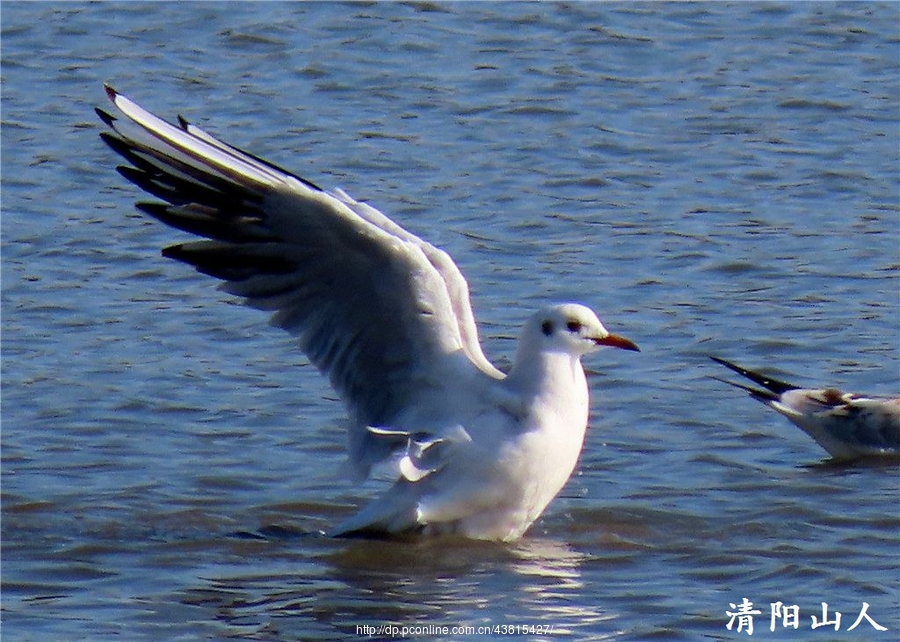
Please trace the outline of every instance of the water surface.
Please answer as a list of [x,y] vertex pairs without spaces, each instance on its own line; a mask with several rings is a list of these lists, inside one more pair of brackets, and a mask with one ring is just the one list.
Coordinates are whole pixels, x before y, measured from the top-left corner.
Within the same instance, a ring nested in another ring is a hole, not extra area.
[[[722,374],[705,356],[717,354],[801,384],[844,386],[867,392],[900,392],[900,166],[897,3],[511,4],[4,3],[2,16],[3,628],[10,640],[350,639],[382,636],[356,626],[553,626],[553,635],[593,639],[742,639],[725,614],[746,597],[759,610],[754,637],[770,639],[896,639],[900,629],[899,480],[896,465],[834,466],[817,444],[762,406],[709,377]],[[286,336],[192,271],[158,256],[160,247],[186,238],[135,213],[132,202],[143,197],[112,170],[117,161],[97,138],[104,80],[161,115],[184,117],[325,187],[341,187],[451,253],[469,280],[486,353],[502,364],[511,358],[518,327],[533,309],[550,301],[579,300],[597,309],[608,327],[637,341],[642,353],[607,351],[591,357],[592,422],[578,472],[522,542],[504,545],[447,540],[402,542],[336,541],[319,535],[378,489],[343,479],[343,408]],[[770,628],[772,602],[800,606],[799,629]],[[824,602],[843,615],[840,632],[810,629]],[[480,639],[420,629],[410,639]],[[865,621],[849,632],[865,602],[883,634]]]

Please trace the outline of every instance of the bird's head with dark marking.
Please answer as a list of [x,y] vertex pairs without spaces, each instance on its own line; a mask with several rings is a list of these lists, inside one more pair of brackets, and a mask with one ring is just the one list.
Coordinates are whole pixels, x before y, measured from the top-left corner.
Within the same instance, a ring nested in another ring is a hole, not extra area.
[[624,337],[611,333],[606,329],[592,310],[580,304],[567,303],[549,307],[537,313],[531,320],[532,331],[538,328],[542,349],[559,350],[578,356],[591,352],[602,346],[607,346],[636,351],[640,350],[635,343]]

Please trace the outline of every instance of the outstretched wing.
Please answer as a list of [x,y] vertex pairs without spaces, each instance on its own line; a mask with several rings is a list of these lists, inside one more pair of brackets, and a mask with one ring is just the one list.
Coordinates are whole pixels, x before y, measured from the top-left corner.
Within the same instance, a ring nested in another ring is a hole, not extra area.
[[124,119],[98,109],[97,113],[112,131],[100,134],[104,141],[131,164],[118,168],[121,175],[166,203],[138,203],[139,209],[169,225],[208,239],[166,247],[162,254],[195,266],[199,271],[224,280],[223,289],[244,298],[248,305],[273,312],[272,322],[298,337],[301,348],[330,381],[347,405],[358,428],[351,435],[351,458],[364,465],[375,459],[365,449],[378,447],[363,426],[386,426],[417,399],[474,377],[502,378],[502,374],[487,361],[480,347],[466,282],[448,255],[398,226],[375,209],[340,192],[330,193],[268,162],[222,142],[182,119],[176,126],[157,117],[107,86],[107,94]]

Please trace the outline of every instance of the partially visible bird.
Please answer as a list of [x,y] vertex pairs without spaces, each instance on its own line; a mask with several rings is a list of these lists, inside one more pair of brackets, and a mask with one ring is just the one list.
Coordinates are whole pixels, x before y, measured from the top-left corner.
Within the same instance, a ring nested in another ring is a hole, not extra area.
[[752,381],[763,388],[756,388],[714,377],[719,380],[749,392],[752,397],[775,409],[804,431],[825,449],[835,460],[850,460],[864,457],[900,455],[900,397],[877,397],[844,392],[835,388],[807,389],[769,377],[721,358],[710,356],[713,360]]

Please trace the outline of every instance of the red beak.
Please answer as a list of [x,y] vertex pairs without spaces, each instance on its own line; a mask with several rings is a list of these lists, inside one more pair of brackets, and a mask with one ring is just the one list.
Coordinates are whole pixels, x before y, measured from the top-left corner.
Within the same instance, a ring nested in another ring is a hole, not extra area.
[[630,340],[621,336],[613,334],[609,334],[603,338],[595,339],[595,344],[602,345],[633,351],[640,351],[637,345]]

